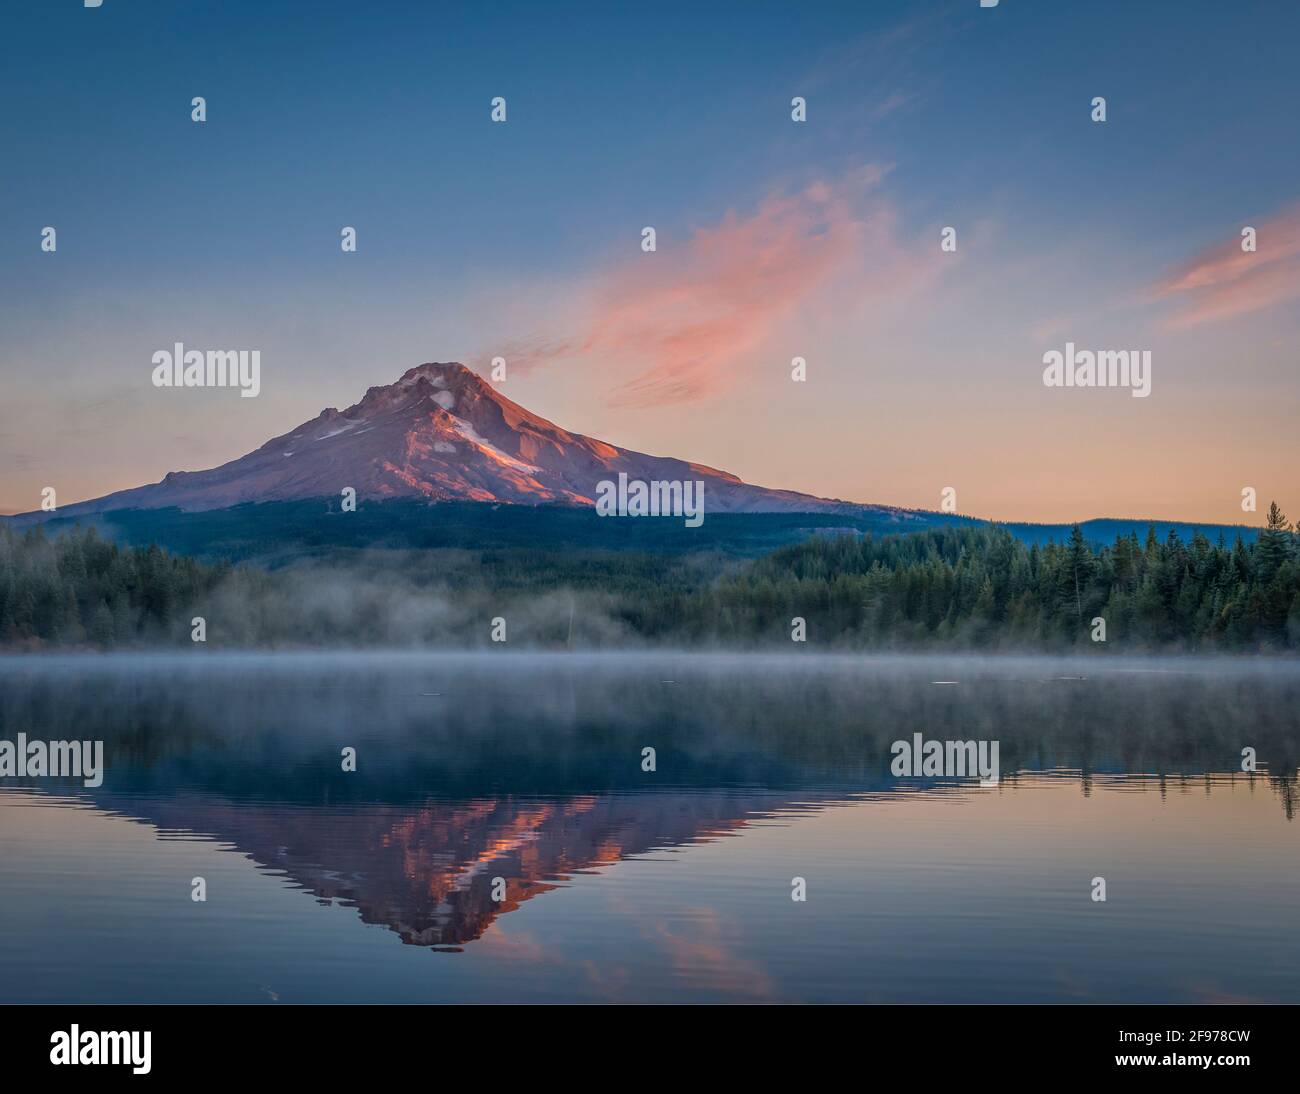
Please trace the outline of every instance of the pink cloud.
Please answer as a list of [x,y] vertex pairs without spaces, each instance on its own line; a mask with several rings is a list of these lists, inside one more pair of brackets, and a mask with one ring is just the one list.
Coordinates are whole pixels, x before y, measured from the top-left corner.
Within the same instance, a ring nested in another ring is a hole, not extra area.
[[766,971],[753,961],[737,954],[729,942],[724,925],[716,909],[709,907],[685,909],[689,935],[662,921],[655,925],[653,936],[659,940],[677,976],[688,983],[704,986],[711,990],[761,999],[772,999],[775,987]]
[[566,359],[589,362],[605,371],[613,366],[633,373],[611,394],[612,405],[640,407],[689,401],[724,390],[741,378],[743,365],[757,356],[779,326],[809,308],[826,306],[848,286],[857,291],[888,291],[909,280],[914,258],[894,240],[896,217],[879,198],[864,210],[862,196],[882,179],[886,169],[872,165],[836,182],[817,180],[796,193],[770,195],[748,216],[731,211],[715,226],[697,229],[684,243],[660,233],[655,253],[637,253],[607,272],[591,292],[574,334],[516,349],[512,361],[525,367]]
[[1156,284],[1152,291],[1153,298],[1173,300],[1183,306],[1169,321],[1169,325],[1178,329],[1252,313],[1300,296],[1300,205],[1295,205],[1267,221],[1256,225],[1258,251],[1243,252],[1239,236],[1207,249],[1194,256]]

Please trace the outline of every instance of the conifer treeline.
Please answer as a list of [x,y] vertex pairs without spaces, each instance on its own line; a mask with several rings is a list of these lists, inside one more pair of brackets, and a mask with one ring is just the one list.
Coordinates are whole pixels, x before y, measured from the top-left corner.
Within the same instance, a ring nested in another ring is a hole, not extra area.
[[229,565],[206,566],[193,559],[173,556],[156,547],[122,548],[100,537],[94,528],[70,532],[51,541],[38,526],[20,534],[0,528],[0,644],[8,646],[75,645],[113,646],[169,642],[181,627],[188,634],[189,608],[228,578]]
[[1095,645],[1096,619],[1104,620],[1107,649],[1300,650],[1300,537],[1274,503],[1257,542],[1212,543],[1198,532],[1186,543],[1173,532],[1161,543],[1152,529],[1142,543],[1134,533],[1094,553],[1076,524],[1068,543],[1027,547],[1004,530],[992,527],[946,529],[879,538],[818,538],[777,551],[693,598],[691,627],[749,636],[790,627],[792,617],[805,618],[809,641],[859,646],[989,645],[1029,649]]
[[[1067,543],[1028,547],[997,527],[937,529],[908,535],[817,537],[743,565],[681,567],[647,585],[648,558],[603,550],[584,562],[569,550],[550,558],[496,551],[470,558],[461,573],[441,568],[438,579],[414,578],[420,591],[436,590],[429,611],[446,613],[440,640],[474,645],[482,608],[505,590],[514,598],[575,588],[574,565],[588,573],[587,593],[600,592],[600,610],[634,641],[738,645],[790,643],[792,619],[802,618],[810,647],[953,647],[1045,649],[1300,651],[1300,534],[1274,504],[1257,542],[1212,543],[1205,537],[1122,537],[1097,552],[1076,527]],[[294,618],[296,576],[201,563],[157,548],[118,547],[88,528],[50,539],[38,528],[19,533],[0,528],[0,646],[19,647],[188,645],[191,619],[236,603],[241,608],[240,642],[276,644],[362,644],[377,628],[357,626],[346,611]],[[331,580],[344,589],[394,577],[367,567],[331,569]],[[574,640],[572,608],[555,627],[537,626],[531,639],[544,644]],[[214,638],[223,632],[220,619],[208,619]],[[1093,641],[1104,619],[1106,643]]]

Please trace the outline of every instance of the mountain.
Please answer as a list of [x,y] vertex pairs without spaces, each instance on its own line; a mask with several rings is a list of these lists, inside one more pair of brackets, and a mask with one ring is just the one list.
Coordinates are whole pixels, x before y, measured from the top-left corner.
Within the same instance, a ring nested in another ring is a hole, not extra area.
[[[502,396],[494,385],[459,363],[428,363],[409,369],[394,384],[369,388],[362,400],[342,411],[332,408],[242,457],[207,471],[171,471],[160,482],[45,511],[0,517],[0,523],[16,529],[38,523],[68,527],[84,516],[101,513],[111,535],[126,542],[157,543],[185,553],[227,557],[293,553],[294,545],[519,546],[519,541],[568,549],[573,543],[654,550],[709,549],[751,555],[821,533],[886,533],[985,523],[975,517],[855,503],[747,484],[733,474],[681,459],[647,455],[566,430]],[[617,480],[621,472],[631,481],[703,481],[705,514],[722,518],[686,529],[680,521],[608,521],[595,518],[598,483]],[[1090,542],[1112,542],[1116,534],[1145,536],[1150,526],[1162,541],[1171,533],[1186,541],[1197,528],[1212,538],[1254,540],[1257,528],[1152,520],[1093,520],[1081,525]],[[1070,525],[1010,524],[1004,526],[1025,543],[1061,542],[1069,536]],[[329,518],[346,487],[354,488],[363,509],[344,526]],[[428,502],[442,502],[437,523],[427,520]]]
[[746,484],[734,475],[693,462],[644,454],[568,431],[502,396],[489,382],[459,363],[426,363],[409,370],[394,384],[370,388],[359,402],[340,412],[333,408],[242,457],[205,472],[170,471],[161,481],[58,509],[60,517],[119,510],[174,507],[191,512],[226,508],[245,503],[339,497],[344,488],[354,487],[359,501],[401,498],[594,507],[599,482],[627,474],[629,481],[703,481],[705,513],[811,512],[822,513],[880,513],[907,520],[909,511],[850,503]]

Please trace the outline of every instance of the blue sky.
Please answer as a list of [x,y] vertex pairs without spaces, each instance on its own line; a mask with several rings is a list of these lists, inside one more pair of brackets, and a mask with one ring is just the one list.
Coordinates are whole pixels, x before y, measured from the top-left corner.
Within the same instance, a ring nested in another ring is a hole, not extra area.
[[[1260,249],[1290,232],[1300,191],[1300,79],[1293,60],[1300,10],[1294,3],[1026,3],[662,4],[200,3],[106,0],[100,9],[52,2],[7,4],[0,44],[0,146],[8,153],[0,218],[0,509],[28,509],[49,482],[69,501],[227,460],[424,360],[519,358],[507,395],[570,428],[643,450],[699,459],[765,485],[928,508],[953,484],[963,511],[1013,520],[1130,516],[1236,520],[1240,483],[1300,510],[1296,441],[1295,299],[1273,287],[1265,305],[1210,307],[1194,293],[1151,298],[1248,225],[1269,225]],[[794,272],[719,295],[707,356],[675,363],[643,345],[655,302],[714,279],[742,277],[747,247]],[[208,391],[160,392],[147,385],[151,352],[175,342],[263,349],[263,395],[252,401]],[[1043,390],[1040,355],[1064,342],[1154,348],[1154,396]],[[940,267],[938,230],[957,225],[960,252]],[[787,362],[801,352],[811,363],[809,383],[793,389]],[[358,228],[358,253],[340,254],[341,226]],[[639,253],[641,226],[656,226],[659,252]],[[57,226],[58,253],[40,252],[42,226]],[[808,122],[790,121],[791,96],[807,97]],[[507,124],[488,120],[494,95],[508,100]],[[1092,96],[1107,97],[1107,122],[1089,120]],[[207,98],[208,121],[190,121],[192,96]]]

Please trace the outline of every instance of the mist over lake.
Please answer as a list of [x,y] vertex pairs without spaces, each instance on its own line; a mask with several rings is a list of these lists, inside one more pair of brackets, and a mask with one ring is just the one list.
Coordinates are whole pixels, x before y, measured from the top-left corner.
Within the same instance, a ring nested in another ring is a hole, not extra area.
[[[103,785],[46,777],[0,778],[0,1000],[159,1001],[1300,1001],[1300,853],[1296,825],[1300,664],[1262,658],[1014,658],[747,653],[222,653],[197,649],[183,653],[0,657],[0,739],[103,740]],[[892,746],[918,735],[933,741],[997,741],[1001,772],[994,787],[968,777],[892,775]],[[192,900],[193,879],[204,878],[206,900]]]

